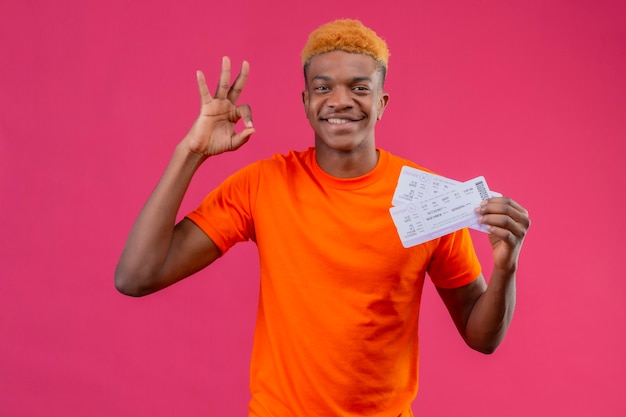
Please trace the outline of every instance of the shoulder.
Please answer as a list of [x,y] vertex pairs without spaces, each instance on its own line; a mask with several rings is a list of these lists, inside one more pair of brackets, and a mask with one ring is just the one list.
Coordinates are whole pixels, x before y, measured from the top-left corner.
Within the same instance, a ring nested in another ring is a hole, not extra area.
[[270,158],[263,159],[258,162],[262,164],[273,165],[277,165],[299,163],[304,163],[308,161],[313,152],[313,148],[309,148],[305,150],[290,150],[284,153],[274,153]]
[[262,159],[253,164],[261,174],[265,173],[288,174],[294,171],[310,168],[312,159],[314,158],[313,151],[313,147],[302,151],[292,150],[285,153],[276,153],[268,158]]
[[402,168],[404,166],[406,166],[417,169],[432,173],[434,173],[433,171],[425,167],[420,165],[413,161],[400,156],[394,154],[388,151],[379,148],[378,150],[382,156],[388,159],[390,166]]
[[310,151],[311,150],[299,151],[292,150],[285,153],[276,153],[270,156],[255,160],[256,161],[249,162],[235,171],[234,173],[230,174],[231,177],[254,176],[264,172],[275,170],[280,170],[286,167],[301,164],[308,159],[307,156]]

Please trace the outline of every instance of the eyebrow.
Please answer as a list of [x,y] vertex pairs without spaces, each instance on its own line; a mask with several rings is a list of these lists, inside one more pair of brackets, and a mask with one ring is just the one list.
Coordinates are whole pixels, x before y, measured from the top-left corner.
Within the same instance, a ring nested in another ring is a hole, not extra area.
[[[371,82],[372,78],[371,77],[363,76],[356,76],[358,77],[353,77],[350,81],[350,83],[363,82]],[[323,81],[332,81],[332,78],[328,76],[322,75],[318,75],[314,77],[313,77],[312,81],[320,80]]]

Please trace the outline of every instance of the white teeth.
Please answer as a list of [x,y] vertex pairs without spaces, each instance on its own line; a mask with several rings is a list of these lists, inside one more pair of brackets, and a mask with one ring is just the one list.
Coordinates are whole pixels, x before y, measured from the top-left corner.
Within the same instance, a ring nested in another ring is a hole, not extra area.
[[331,118],[326,120],[331,124],[343,124],[348,122],[351,120],[335,118]]

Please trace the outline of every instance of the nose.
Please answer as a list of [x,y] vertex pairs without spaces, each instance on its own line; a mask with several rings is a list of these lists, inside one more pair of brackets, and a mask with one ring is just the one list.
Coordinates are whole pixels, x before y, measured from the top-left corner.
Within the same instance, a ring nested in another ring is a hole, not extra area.
[[353,106],[353,102],[350,89],[342,87],[337,87],[332,90],[330,95],[327,101],[327,105],[336,109],[342,109],[349,108]]

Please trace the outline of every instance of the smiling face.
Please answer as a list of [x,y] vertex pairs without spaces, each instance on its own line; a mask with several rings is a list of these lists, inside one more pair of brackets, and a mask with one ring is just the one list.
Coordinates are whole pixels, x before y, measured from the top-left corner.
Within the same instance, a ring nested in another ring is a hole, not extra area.
[[374,132],[377,120],[381,118],[388,100],[388,95],[382,91],[383,75],[376,61],[367,55],[337,51],[333,51],[313,56],[306,70],[306,88],[303,93],[303,101],[307,117],[315,133],[315,144],[318,152],[363,153],[367,155],[376,155]]

